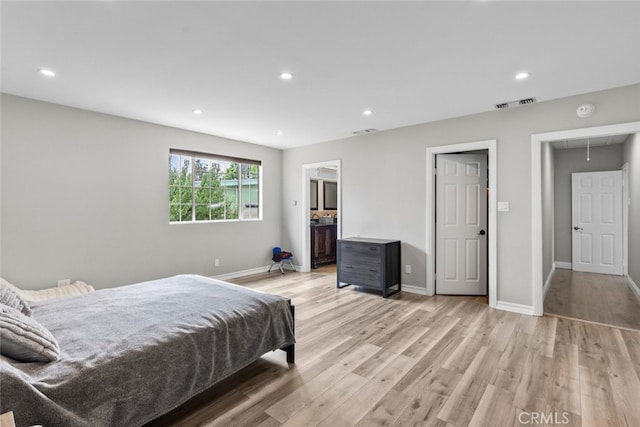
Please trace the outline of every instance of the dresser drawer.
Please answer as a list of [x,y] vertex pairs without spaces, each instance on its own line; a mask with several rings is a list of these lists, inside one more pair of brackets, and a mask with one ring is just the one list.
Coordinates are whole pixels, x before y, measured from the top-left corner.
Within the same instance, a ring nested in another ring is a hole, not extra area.
[[365,254],[345,252],[343,251],[341,255],[341,262],[344,264],[351,264],[356,265],[365,264],[369,266],[380,266],[382,262],[381,256],[365,256]]
[[342,256],[347,256],[368,257],[377,257],[379,258],[382,252],[382,248],[378,245],[372,244],[353,243],[341,242]]
[[380,288],[382,283],[381,276],[382,272],[380,266],[362,265],[357,265],[346,263],[340,263],[340,275],[339,279],[341,282],[353,284],[359,286],[363,286]]

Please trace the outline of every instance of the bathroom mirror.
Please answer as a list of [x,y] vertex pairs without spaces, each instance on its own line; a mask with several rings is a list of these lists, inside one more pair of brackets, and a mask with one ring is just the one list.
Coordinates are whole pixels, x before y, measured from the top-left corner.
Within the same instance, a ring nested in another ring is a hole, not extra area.
[[316,180],[310,180],[310,192],[309,190],[310,198],[310,210],[318,210],[318,181]]
[[324,210],[337,210],[337,182],[325,181],[323,182],[324,204]]

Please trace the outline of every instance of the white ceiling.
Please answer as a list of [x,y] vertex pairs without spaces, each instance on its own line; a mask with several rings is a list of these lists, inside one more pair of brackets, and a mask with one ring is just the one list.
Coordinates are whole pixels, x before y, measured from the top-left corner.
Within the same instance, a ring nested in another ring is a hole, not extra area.
[[[238,2],[134,1],[57,2],[1,1],[1,90],[6,93],[282,148],[291,147],[352,136],[352,132],[372,128],[382,130],[492,110],[494,104],[531,97],[541,101],[640,82],[640,2],[522,2],[518,1],[430,2],[365,1],[347,2]],[[515,81],[515,73],[525,70],[532,74],[526,81]],[[46,79],[36,71],[48,67],[58,74]],[[287,82],[278,78],[282,71],[290,71],[295,76]],[[205,113],[197,117],[191,110],[202,109]],[[373,115],[363,116],[363,110],[372,109]]]
[[618,135],[599,137],[587,138],[568,140],[559,140],[551,142],[552,147],[556,149],[567,149],[587,147],[588,144],[590,147],[606,145],[619,144],[624,143],[630,135],[625,134],[623,135]]

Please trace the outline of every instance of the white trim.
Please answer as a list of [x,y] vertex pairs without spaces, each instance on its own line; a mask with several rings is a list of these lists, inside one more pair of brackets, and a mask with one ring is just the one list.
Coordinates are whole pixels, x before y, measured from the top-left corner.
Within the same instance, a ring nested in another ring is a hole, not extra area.
[[554,275],[556,268],[556,263],[554,262],[545,282],[543,290],[543,298],[547,296],[546,295],[551,285],[553,275]]
[[424,295],[426,296],[427,295],[427,291],[425,287],[421,287],[419,286],[402,284],[401,287],[402,292],[406,292],[414,294]]
[[501,301],[497,301],[497,303],[494,308],[502,310],[521,314],[530,315],[534,315],[534,310],[532,306],[530,306],[519,304]]
[[309,183],[310,179],[310,170],[325,167],[337,167],[337,206],[338,210],[337,233],[336,235],[338,239],[341,238],[342,211],[341,202],[341,189],[342,185],[341,174],[341,159],[328,161],[305,164],[302,165],[301,194],[300,207],[301,205],[301,227],[300,232],[302,237],[301,240],[302,248],[300,272],[311,272],[310,251],[310,233],[309,229],[310,219]]
[[[239,271],[222,274],[220,275],[210,276],[211,278],[221,280],[228,280],[228,279],[241,277],[267,272],[270,266],[263,266],[261,267]],[[279,269],[278,272],[280,274]]]
[[633,281],[631,277],[627,276],[628,282],[629,280],[629,285],[633,292],[640,298],[640,289],[637,284]]
[[[225,280],[253,275],[267,272],[272,265],[263,266],[251,269],[233,272],[222,274],[220,275],[210,276],[211,278],[221,280]],[[283,274],[274,265],[274,269],[272,269],[271,273],[276,273],[280,275]],[[299,273],[301,266],[296,265],[294,264],[295,271]],[[291,268],[284,267],[285,273],[291,272]]]
[[531,284],[533,303],[533,314],[539,316],[543,315],[543,288],[542,265],[543,256],[542,251],[542,218],[541,167],[541,143],[562,139],[572,139],[636,133],[640,132],[640,121],[586,128],[550,132],[531,135],[531,191],[532,227],[531,231],[532,247],[531,255],[532,259]]
[[426,205],[426,295],[434,295],[435,291],[434,273],[435,269],[435,178],[435,154],[441,154],[488,149],[489,186],[488,217],[488,238],[489,242],[488,257],[488,277],[489,307],[497,308],[497,217],[497,139],[441,146],[427,148]]
[[628,226],[629,204],[629,164],[627,161],[622,167],[622,184],[623,188],[622,193],[622,200],[623,204],[622,208],[623,222],[623,275],[628,276]]
[[558,269],[563,269],[572,270],[572,264],[571,262],[567,262],[555,261],[555,268]]

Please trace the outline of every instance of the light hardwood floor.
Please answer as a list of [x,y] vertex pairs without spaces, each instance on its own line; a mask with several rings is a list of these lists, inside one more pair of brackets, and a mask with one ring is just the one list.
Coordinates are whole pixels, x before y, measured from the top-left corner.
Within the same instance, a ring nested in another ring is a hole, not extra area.
[[569,317],[609,325],[640,330],[640,300],[633,292],[628,285],[626,277],[579,272],[565,269],[557,269],[552,277],[550,286],[544,301],[544,311],[548,314]]
[[275,351],[150,425],[163,426],[508,426],[516,425],[640,426],[640,333],[555,317],[534,317],[490,309],[488,305],[452,297],[425,297],[404,292],[386,299],[350,288],[336,290],[334,272],[321,270],[310,273],[265,274],[234,281],[239,284],[291,298],[296,307],[296,365],[286,365],[284,352]]

